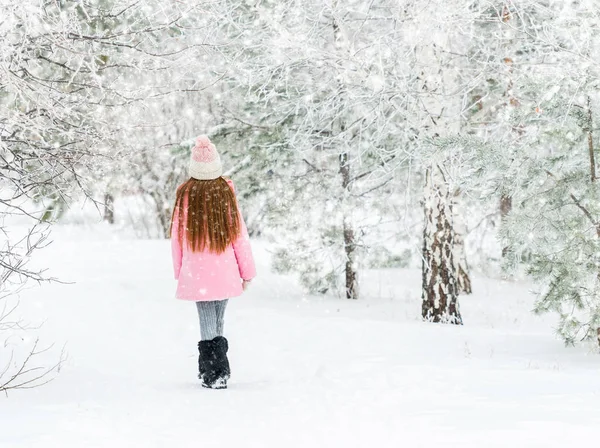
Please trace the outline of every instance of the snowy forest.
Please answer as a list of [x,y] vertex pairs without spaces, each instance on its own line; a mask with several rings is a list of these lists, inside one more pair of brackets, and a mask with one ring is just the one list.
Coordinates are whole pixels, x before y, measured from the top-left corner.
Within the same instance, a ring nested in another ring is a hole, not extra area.
[[[37,324],[49,317],[38,309],[59,286],[61,297],[79,280],[52,269],[72,255],[59,241],[75,244],[73,232],[93,241],[71,249],[90,257],[71,264],[92,280],[100,259],[147,260],[161,256],[169,231],[177,186],[188,179],[187,163],[196,136],[205,133],[220,151],[226,177],[233,179],[250,236],[268,261],[260,273],[269,285],[255,287],[265,301],[271,288],[315,305],[355,313],[358,330],[382,287],[373,278],[385,278],[398,289],[409,282],[417,287],[391,294],[388,301],[401,300],[401,312],[381,311],[418,325],[387,344],[422,338],[432,346],[478,325],[492,306],[506,321],[550,319],[543,333],[559,357],[583,356],[598,369],[600,333],[600,4],[593,0],[23,0],[0,0],[0,391],[6,393],[59,381],[72,355],[60,351],[64,336],[36,337]],[[104,304],[99,295],[85,306],[85,295],[74,299],[72,321],[91,319]],[[483,294],[489,284],[519,289],[518,295],[527,305],[517,310],[508,305],[511,293]],[[129,248],[110,253],[106,247],[124,234]],[[39,446],[14,436],[4,447]],[[148,315],[126,315],[139,331]],[[159,283],[146,273],[144,295]],[[10,414],[19,427],[18,414],[28,409],[26,402]],[[157,301],[169,306],[171,284]],[[475,349],[460,342],[460,357]],[[237,312],[252,320],[249,308]],[[118,334],[116,323],[103,327]]]

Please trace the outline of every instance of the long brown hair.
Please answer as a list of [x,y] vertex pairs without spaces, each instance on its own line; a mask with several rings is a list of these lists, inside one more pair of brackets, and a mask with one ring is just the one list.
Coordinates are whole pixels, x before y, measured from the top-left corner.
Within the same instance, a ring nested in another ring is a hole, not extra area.
[[[179,240],[183,243],[184,228],[188,247],[194,252],[202,251],[207,249],[211,252],[218,253],[224,252],[231,243],[235,241],[241,231],[241,227],[236,199],[234,193],[225,179],[221,177],[213,180],[199,180],[191,178],[180,186],[177,190],[176,200],[171,222],[170,234],[173,238],[173,224],[177,216],[178,226],[177,233]],[[187,211],[187,221],[183,222]]]

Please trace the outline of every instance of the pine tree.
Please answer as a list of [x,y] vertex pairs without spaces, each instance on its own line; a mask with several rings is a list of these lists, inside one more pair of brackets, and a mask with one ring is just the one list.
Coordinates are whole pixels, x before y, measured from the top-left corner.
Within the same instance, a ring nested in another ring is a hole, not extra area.
[[[486,131],[488,145],[468,139],[445,142],[447,146],[455,143],[461,157],[474,163],[468,172],[484,191],[507,192],[511,202],[504,207],[501,239],[506,270],[518,270],[522,267],[538,284],[538,299],[535,306],[535,312],[555,311],[560,317],[557,331],[568,344],[587,339],[597,339],[600,325],[599,262],[599,222],[596,143],[598,105],[599,67],[594,61],[598,55],[593,41],[599,29],[598,16],[592,2],[554,2],[553,8],[542,8],[534,1],[510,10],[519,19],[516,26],[502,14],[496,24],[502,27],[510,27],[510,38],[520,50],[518,63],[511,65],[513,83],[508,90],[501,84],[488,96],[515,107],[481,108],[480,123],[484,113],[501,134]],[[502,69],[496,74],[501,80]]]

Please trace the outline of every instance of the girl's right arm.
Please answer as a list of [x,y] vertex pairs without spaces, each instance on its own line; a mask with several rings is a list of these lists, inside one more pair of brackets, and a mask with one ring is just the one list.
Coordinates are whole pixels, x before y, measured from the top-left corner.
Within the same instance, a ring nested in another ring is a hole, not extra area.
[[240,276],[243,280],[247,282],[253,279],[256,275],[256,270],[248,233],[243,217],[242,217],[241,212],[239,217],[241,226],[241,233],[237,239],[233,243],[233,247],[238,265]]
[[[247,286],[246,283],[253,279],[256,275],[256,270],[248,233],[247,228],[238,204],[239,217],[241,228],[241,232],[237,239],[232,244],[238,265],[240,276],[244,281],[244,286]],[[235,195],[235,187],[233,183],[229,178],[227,182]]]

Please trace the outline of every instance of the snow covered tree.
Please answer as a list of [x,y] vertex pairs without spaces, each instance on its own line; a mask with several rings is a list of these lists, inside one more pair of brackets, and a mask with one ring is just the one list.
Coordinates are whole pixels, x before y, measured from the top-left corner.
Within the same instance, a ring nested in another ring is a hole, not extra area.
[[[524,124],[520,118],[522,111],[530,110],[535,107],[530,98],[522,94],[522,76],[537,60],[541,49],[530,32],[539,30],[544,22],[544,12],[547,6],[536,2],[515,2],[500,0],[487,4],[476,26],[478,33],[471,43],[469,54],[473,64],[481,67],[480,81],[472,90],[469,101],[471,106],[465,117],[463,124],[463,132],[478,135],[489,141],[501,141],[509,147],[517,147],[526,142],[520,142],[524,135]],[[512,207],[512,192],[508,189],[500,189],[490,201],[495,200],[498,204],[498,212],[489,216],[488,222],[493,228],[499,221],[499,227],[503,226],[506,218]],[[500,255],[504,256],[509,248],[502,246]]]
[[281,271],[298,271],[304,285],[314,292],[325,292],[334,288],[347,298],[358,298],[358,267],[366,249],[363,237],[370,226],[369,208],[382,201],[378,196],[393,177],[393,166],[398,155],[406,150],[406,139],[394,119],[405,112],[398,90],[405,84],[399,71],[400,57],[394,50],[398,34],[390,17],[391,2],[381,2],[377,5],[365,5],[360,2],[268,2],[241,4],[226,25],[231,41],[228,53],[243,88],[248,92],[247,101],[257,106],[251,118],[239,117],[275,131],[280,140],[269,143],[271,150],[285,157],[272,167],[273,176],[280,179],[284,187],[274,199],[272,223],[279,229],[277,239],[286,241],[285,247],[275,254],[275,266]]
[[[496,19],[496,25],[510,29],[509,38],[519,48],[517,62],[510,67],[509,89],[501,84],[489,94],[472,123],[488,123],[482,127],[487,144],[470,139],[455,138],[445,141],[447,148],[455,144],[455,157],[474,162],[462,175],[470,178],[466,181],[489,193],[502,193],[510,198],[510,207],[506,207],[501,234],[506,270],[518,270],[523,267],[539,286],[535,312],[555,311],[560,317],[557,331],[567,343],[597,338],[600,325],[599,265],[596,258],[599,252],[597,169],[596,117],[598,110],[599,67],[597,63],[598,51],[595,38],[598,34],[600,22],[596,8],[590,1],[555,1],[551,9],[543,2],[525,2],[511,5],[510,14],[519,20],[508,20],[505,14]],[[502,70],[497,69],[495,77],[501,79]],[[486,108],[491,101],[499,106]],[[503,103],[514,107],[502,107]]]
[[[472,21],[475,11],[468,4],[461,7],[445,2],[432,2],[424,8],[418,7],[413,24],[415,56],[415,68],[418,72],[419,95],[416,112],[421,121],[420,145],[430,145],[437,139],[457,135],[460,129],[462,100],[461,89],[471,80],[459,78],[459,66],[469,62],[457,61],[456,55],[464,46],[465,35],[453,31],[460,28],[456,24]],[[457,258],[453,208],[457,191],[446,167],[452,163],[443,152],[434,153],[425,158],[424,222],[422,264],[422,317],[427,321],[457,324],[463,324],[458,303],[459,286],[458,278],[461,274],[458,264],[464,253]]]
[[[508,216],[504,237],[510,248],[508,263],[513,266],[517,263],[524,264],[528,274],[540,283],[539,299],[535,307],[536,312],[555,311],[560,315],[559,333],[567,343],[597,337],[600,326],[600,264],[597,257],[600,252],[600,212],[598,208],[597,163],[597,126],[595,118],[600,112],[597,91],[600,86],[598,67],[582,72],[572,72],[563,77],[549,76],[546,80],[546,94],[539,98],[539,106],[526,120],[537,124],[536,140],[531,145],[536,151],[524,148],[515,155],[519,163],[521,189],[513,199],[513,209]],[[565,63],[572,58],[558,57]],[[571,20],[581,17],[578,13]]]
[[[106,169],[109,160],[131,145],[127,137],[132,129],[142,124],[138,109],[133,113],[134,106],[174,94],[167,72],[185,52],[192,53],[204,45],[186,40],[176,47],[181,30],[187,26],[185,15],[198,9],[197,3],[177,4],[166,9],[161,2],[148,0],[141,2],[111,1],[14,1],[0,0],[0,231],[7,237],[0,247],[0,299],[4,304],[0,317],[0,331],[12,331],[19,326],[10,319],[14,308],[7,301],[27,280],[43,281],[45,277],[42,272],[28,270],[27,262],[35,250],[44,246],[48,228],[39,225],[42,221],[55,222],[73,196],[84,194],[93,200],[91,180]],[[32,366],[39,351],[36,343],[22,356],[15,352],[1,358],[9,363],[1,366],[0,390],[38,385],[53,368],[40,370]],[[31,227],[25,233],[10,229],[16,218],[25,218]],[[169,47],[169,52],[156,51],[157,41]]]

